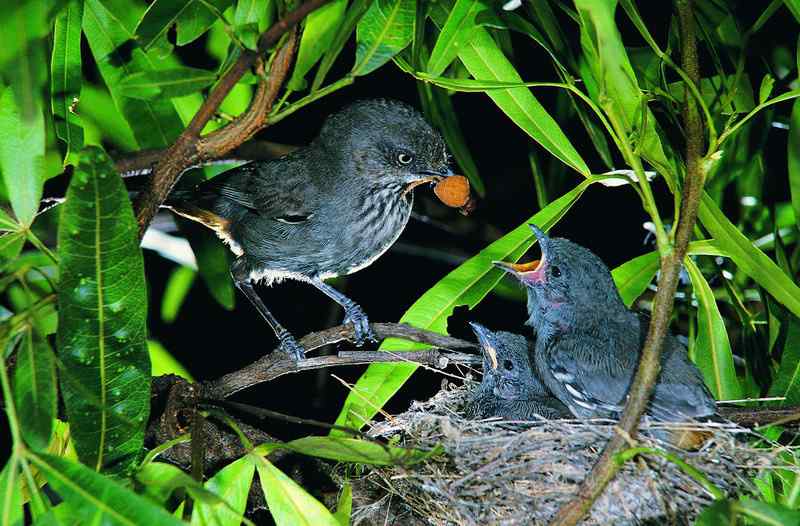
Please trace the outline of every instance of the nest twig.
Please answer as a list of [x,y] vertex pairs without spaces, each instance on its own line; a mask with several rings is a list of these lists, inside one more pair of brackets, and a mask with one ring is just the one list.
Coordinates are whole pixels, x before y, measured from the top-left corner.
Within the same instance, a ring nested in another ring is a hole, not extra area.
[[[392,523],[399,524],[544,524],[553,518],[559,508],[572,499],[584,478],[616,429],[616,422],[602,420],[584,421],[565,420],[534,422],[511,422],[496,420],[469,421],[463,418],[460,413],[473,385],[443,390],[428,402],[414,404],[410,410],[372,427],[368,434],[411,447],[443,446],[444,454],[413,467],[375,467],[355,477],[344,470],[337,473],[342,479],[349,478],[354,490],[353,524]],[[703,482],[689,475],[677,465],[658,456],[645,455],[625,464],[606,492],[597,500],[585,524],[686,524],[714,499]],[[752,432],[733,424],[664,424],[644,421],[638,445],[671,452],[693,466],[710,483],[728,496],[752,491],[751,477],[759,470],[791,467],[781,465],[776,450],[756,449],[745,444]],[[689,452],[674,449],[647,434],[647,430],[687,428],[713,432],[713,437],[698,451]]]

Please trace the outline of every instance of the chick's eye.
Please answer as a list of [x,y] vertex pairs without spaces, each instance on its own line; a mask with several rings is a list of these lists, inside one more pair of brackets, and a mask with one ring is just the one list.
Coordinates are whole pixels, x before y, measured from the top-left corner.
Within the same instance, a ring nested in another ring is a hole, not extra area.
[[513,369],[513,362],[512,364],[511,360],[504,360],[503,365],[505,369],[509,371]]
[[402,152],[397,155],[397,159],[399,163],[403,165],[407,165],[411,163],[413,161],[413,157],[410,153]]
[[557,278],[561,276],[561,272],[559,268],[560,267],[554,266],[552,267],[551,268],[551,274],[552,276]]

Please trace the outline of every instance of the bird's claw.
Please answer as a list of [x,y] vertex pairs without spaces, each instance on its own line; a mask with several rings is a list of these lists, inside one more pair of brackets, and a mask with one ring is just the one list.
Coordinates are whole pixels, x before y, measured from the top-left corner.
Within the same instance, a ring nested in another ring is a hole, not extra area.
[[296,361],[302,361],[305,357],[305,350],[290,333],[286,333],[279,336],[280,341],[279,346],[280,351],[285,353]]
[[366,314],[360,306],[354,304],[346,309],[343,324],[352,323],[354,330],[354,342],[356,346],[362,346],[366,341],[377,342],[377,338],[371,328]]

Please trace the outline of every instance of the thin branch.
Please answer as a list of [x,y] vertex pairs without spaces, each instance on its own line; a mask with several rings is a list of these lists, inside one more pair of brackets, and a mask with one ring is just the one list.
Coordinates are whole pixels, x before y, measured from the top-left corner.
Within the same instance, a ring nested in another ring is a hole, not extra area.
[[[451,352],[442,352],[442,349],[476,349],[476,344],[403,324],[389,323],[375,323],[370,325],[379,340],[392,337],[432,345],[434,349],[393,353],[382,351],[342,351],[336,355],[313,357],[297,362],[276,349],[249,365],[239,370],[225,375],[207,385],[204,390],[204,398],[223,399],[251,386],[270,381],[284,375],[334,366],[407,361],[424,364],[441,369],[452,363],[477,364],[482,362],[481,356]],[[354,338],[351,325],[343,325],[308,334],[299,341],[307,351]]]
[[[239,145],[267,123],[266,118],[289,70],[294,55],[295,39],[294,33],[278,52],[271,66],[269,76],[265,81],[262,69],[258,90],[249,109],[232,124],[209,136],[208,143],[203,143],[200,135],[204,127],[214,115],[224,99],[245,73],[258,63],[269,48],[306,16],[330,0],[309,0],[272,26],[260,36],[258,51],[244,50],[237,60],[218,82],[186,128],[164,155],[160,156],[146,187],[138,196],[135,205],[141,238],[151,221],[184,170],[200,160],[202,155],[220,156]],[[215,146],[226,151],[210,152]]]
[[[662,255],[658,288],[654,302],[653,314],[639,364],[619,426],[622,431],[613,436],[590,473],[582,483],[575,498],[560,509],[551,524],[561,526],[571,526],[577,524],[591,508],[594,502],[620,469],[620,465],[614,460],[617,454],[628,447],[624,435],[635,436],[639,421],[645,410],[660,371],[660,355],[662,342],[667,333],[680,271],[694,226],[704,183],[704,174],[702,166],[703,128],[695,98],[687,93],[684,117],[686,136],[686,172],[681,199],[681,207],[673,250]],[[691,0],[678,0],[677,5],[681,31],[682,53],[682,67],[692,83],[699,86],[699,74],[693,13]]]

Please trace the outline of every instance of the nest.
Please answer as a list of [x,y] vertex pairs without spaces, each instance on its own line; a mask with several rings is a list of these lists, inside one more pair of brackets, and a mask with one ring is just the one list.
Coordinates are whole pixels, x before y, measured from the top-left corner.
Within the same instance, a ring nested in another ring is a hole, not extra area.
[[[546,524],[563,504],[571,499],[614,431],[614,422],[565,420],[532,422],[513,422],[494,420],[469,421],[463,418],[461,411],[474,384],[469,381],[466,386],[445,388],[426,403],[415,402],[407,412],[372,426],[370,434],[403,446],[430,448],[440,445],[445,452],[417,465],[369,468],[358,475],[338,473],[353,485],[353,524],[482,524]],[[688,524],[713,498],[706,488],[674,463],[656,455],[645,455],[628,462],[595,505],[584,524]],[[712,435],[700,450],[689,452],[676,449],[646,434],[648,430],[663,429],[668,425],[643,422],[638,445],[669,452],[683,459],[728,496],[753,492],[752,476],[759,470],[778,467],[775,449],[756,449],[746,445],[753,432],[732,424],[691,424],[692,428],[707,431]]]

